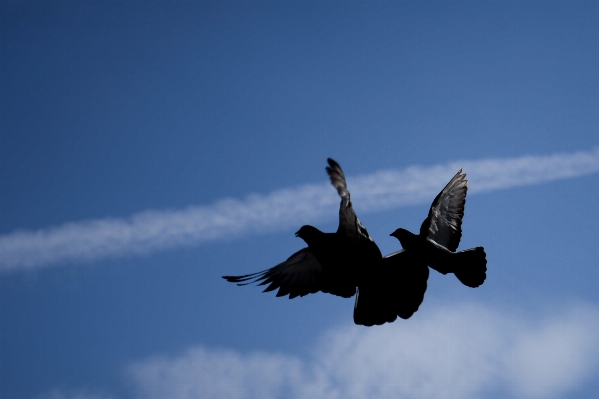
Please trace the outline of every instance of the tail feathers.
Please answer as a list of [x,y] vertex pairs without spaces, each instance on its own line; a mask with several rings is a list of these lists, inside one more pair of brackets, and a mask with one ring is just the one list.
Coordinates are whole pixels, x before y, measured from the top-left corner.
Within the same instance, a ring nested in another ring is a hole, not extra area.
[[456,277],[465,285],[469,287],[475,288],[483,284],[486,278],[487,265],[486,254],[483,247],[477,247],[455,253],[452,257],[453,269]]
[[397,314],[393,310],[383,291],[375,288],[376,287],[363,287],[358,289],[355,302],[353,315],[355,324],[367,326],[380,325],[393,322],[397,319]]
[[403,263],[390,268],[376,279],[368,284],[361,285],[358,289],[354,309],[354,320],[356,324],[368,326],[390,323],[396,320],[398,316],[403,319],[408,319],[416,312],[423,301],[427,285],[429,270],[425,263],[418,265]]

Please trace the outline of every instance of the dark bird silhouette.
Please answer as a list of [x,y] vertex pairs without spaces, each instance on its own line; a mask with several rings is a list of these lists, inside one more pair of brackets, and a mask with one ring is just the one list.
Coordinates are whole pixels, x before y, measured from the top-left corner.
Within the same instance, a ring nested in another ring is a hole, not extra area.
[[401,251],[383,258],[379,249],[357,217],[351,201],[344,174],[339,164],[332,159],[328,159],[327,173],[341,198],[338,230],[333,233],[325,233],[312,226],[306,225],[301,227],[296,234],[305,241],[308,246],[291,255],[287,260],[267,270],[242,276],[223,276],[227,281],[243,285],[254,283],[267,286],[264,293],[278,289],[277,296],[289,295],[289,299],[320,291],[347,298],[351,297],[357,292],[354,308],[354,323],[370,326],[396,320],[397,316],[407,319],[416,311],[423,299],[428,275],[428,268],[425,261],[408,251]]
[[267,270],[242,276],[222,276],[228,281],[242,285],[250,284],[256,282],[260,285],[268,285],[263,292],[273,291],[278,288],[277,296],[288,296],[292,298],[320,291],[347,298],[354,295],[360,279],[367,274],[369,266],[375,268],[380,264],[383,255],[355,214],[343,172],[339,164],[332,159],[328,159],[327,171],[332,185],[336,188],[341,199],[339,214],[339,227],[335,233],[325,233],[312,226],[304,225],[296,232],[296,236],[302,238],[308,246],[293,254],[285,261]]
[[462,234],[461,228],[467,191],[467,184],[466,175],[460,170],[436,197],[432,204],[427,217],[421,225],[419,236],[414,234],[402,228],[396,230],[390,235],[397,238],[405,250],[412,253],[412,257],[419,258],[430,267],[443,274],[452,273],[465,285],[474,288],[480,286],[486,280],[486,255],[483,247],[478,247],[465,250],[456,253]]
[[354,308],[354,323],[367,326],[378,325],[395,321],[398,316],[403,319],[408,319],[417,311],[424,298],[429,274],[429,269],[424,258],[411,251],[402,250],[386,256],[382,259],[381,267],[373,270],[372,274],[359,285]]

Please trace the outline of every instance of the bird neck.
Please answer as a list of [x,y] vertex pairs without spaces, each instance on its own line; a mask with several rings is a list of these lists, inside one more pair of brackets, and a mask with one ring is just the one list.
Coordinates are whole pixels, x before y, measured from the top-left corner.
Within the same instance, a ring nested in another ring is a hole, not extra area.
[[317,247],[322,240],[322,238],[325,234],[316,228],[312,226],[304,226],[295,234],[299,237],[303,239],[310,248]]
[[406,230],[403,230],[401,234],[397,237],[399,240],[401,244],[404,249],[410,249],[419,247],[421,244],[422,239],[421,237],[410,232]]

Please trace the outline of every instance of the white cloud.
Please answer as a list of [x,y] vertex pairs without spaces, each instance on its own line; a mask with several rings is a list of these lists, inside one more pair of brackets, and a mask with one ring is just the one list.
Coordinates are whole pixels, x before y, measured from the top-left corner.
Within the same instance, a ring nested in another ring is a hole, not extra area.
[[[280,190],[264,195],[251,195],[242,200],[224,199],[211,205],[193,206],[183,210],[147,211],[136,214],[127,219],[106,219],[76,222],[36,231],[17,231],[0,237],[0,271],[18,270],[72,261],[90,260],[113,256],[142,253],[196,244],[229,236],[253,232],[271,231],[291,227],[296,228],[324,217],[331,218],[336,215],[339,201],[334,190],[325,182]],[[457,162],[429,167],[412,167],[399,171],[384,171],[348,179],[354,203],[358,212],[375,212],[417,203],[429,203],[461,166],[468,173],[470,193],[484,192],[579,176],[599,172],[599,147],[591,151],[553,155]]]
[[590,376],[596,375],[599,362],[599,311],[593,307],[582,305],[574,306],[559,313],[533,320],[475,305],[453,305],[422,312],[410,320],[372,328],[345,325],[322,336],[312,355],[305,360],[283,354],[265,353],[242,354],[237,352],[196,347],[177,357],[159,357],[138,362],[128,366],[128,375],[133,378],[140,397],[150,399],[284,398],[297,399],[320,398],[326,399],[359,398],[461,399],[495,397],[537,398],[567,397],[568,391],[584,382]]
[[130,367],[131,374],[144,396],[148,395],[152,398],[227,398],[235,399],[254,398],[270,398],[277,397],[286,385],[297,383],[296,379],[302,377],[301,362],[291,357],[274,354],[254,354],[243,356],[231,351],[212,351],[200,347],[191,349],[182,357],[173,359],[159,358],[136,364]]

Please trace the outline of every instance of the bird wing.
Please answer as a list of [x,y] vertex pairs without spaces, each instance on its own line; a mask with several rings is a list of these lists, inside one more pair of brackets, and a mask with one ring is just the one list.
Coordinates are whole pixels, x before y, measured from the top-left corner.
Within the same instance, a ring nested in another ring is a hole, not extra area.
[[426,264],[426,259],[415,252],[407,250],[403,250],[384,257],[380,268],[372,281],[359,287],[354,308],[354,323],[367,326],[378,325],[395,321],[398,316],[404,319],[411,317],[418,309],[424,298],[429,274],[429,270]]
[[311,293],[315,293],[321,290],[321,276],[323,273],[323,266],[318,262],[309,248],[304,248],[291,255],[287,260],[269,269],[255,273],[241,276],[222,276],[228,281],[241,286],[253,283],[259,283],[260,286],[269,284],[263,292],[269,292],[278,288],[277,296],[284,296],[288,294],[290,299],[299,296],[304,296]]
[[327,174],[329,175],[331,183],[336,189],[341,199],[339,214],[339,225],[338,232],[342,232],[347,237],[355,241],[359,241],[363,239],[373,241],[365,228],[358,219],[351,202],[349,192],[344,174],[339,164],[329,157],[326,162],[330,165],[326,167]]
[[413,315],[418,309],[423,300],[427,287],[427,282],[429,275],[429,269],[426,263],[426,259],[417,252],[408,250],[402,250],[395,253],[388,255],[383,258],[382,268],[383,278],[386,280],[390,290],[390,300],[394,310],[399,317],[407,319]]
[[467,183],[466,176],[460,169],[441,192],[437,195],[432,204],[427,217],[421,225],[420,235],[425,237],[454,252],[455,252],[459,244],[462,234],[461,227],[465,204],[467,191]]

